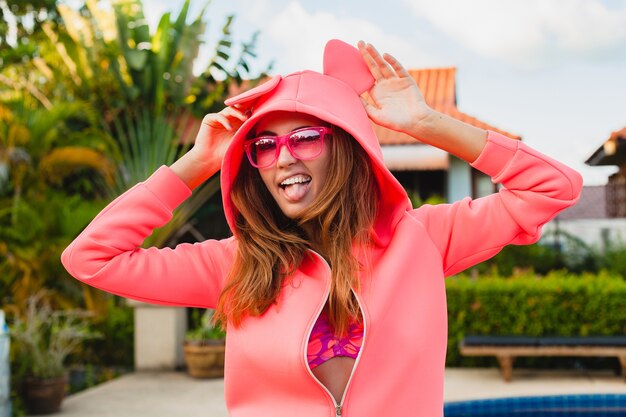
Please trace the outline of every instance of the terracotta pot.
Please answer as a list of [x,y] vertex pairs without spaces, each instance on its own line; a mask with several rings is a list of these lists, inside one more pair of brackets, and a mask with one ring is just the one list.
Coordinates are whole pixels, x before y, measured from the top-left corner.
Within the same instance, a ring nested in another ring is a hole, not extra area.
[[215,378],[224,376],[224,368],[225,346],[224,341],[210,341],[212,344],[194,344],[187,342],[184,343],[184,357],[187,367],[187,371],[192,377],[199,378]]
[[67,380],[67,376],[47,379],[43,380],[30,377],[26,378],[24,382],[24,395],[25,405],[29,414],[51,414],[60,411],[62,401],[65,395]]

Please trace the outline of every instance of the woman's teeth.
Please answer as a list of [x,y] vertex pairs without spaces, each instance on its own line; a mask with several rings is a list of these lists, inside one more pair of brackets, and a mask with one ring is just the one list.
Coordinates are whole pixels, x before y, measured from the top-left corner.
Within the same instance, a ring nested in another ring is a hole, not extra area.
[[295,176],[288,178],[280,183],[280,186],[284,188],[289,185],[306,183],[311,181],[311,177],[302,175],[297,175],[299,176]]
[[284,180],[280,184],[280,186],[283,191],[285,196],[289,202],[294,203],[301,201],[308,192],[310,188],[311,181],[311,177],[307,175],[295,175]]

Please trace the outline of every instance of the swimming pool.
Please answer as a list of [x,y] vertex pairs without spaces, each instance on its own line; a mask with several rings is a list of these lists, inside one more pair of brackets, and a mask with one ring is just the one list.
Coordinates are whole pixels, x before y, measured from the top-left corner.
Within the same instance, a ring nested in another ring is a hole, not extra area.
[[609,417],[626,416],[626,394],[582,394],[576,395],[534,396],[450,402],[444,403],[444,417],[554,417],[577,416],[592,417]]

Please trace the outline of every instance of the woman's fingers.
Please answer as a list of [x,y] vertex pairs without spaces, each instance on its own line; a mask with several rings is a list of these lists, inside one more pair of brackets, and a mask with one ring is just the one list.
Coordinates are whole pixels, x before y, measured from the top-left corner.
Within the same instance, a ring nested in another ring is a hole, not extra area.
[[404,77],[411,77],[408,72],[395,57],[387,53],[383,55],[380,54],[373,45],[364,43],[363,41],[359,41],[358,46],[361,53],[376,80],[383,78],[391,78],[395,76]]
[[390,66],[383,58],[373,45],[368,43],[366,46],[367,49],[378,66],[380,71],[384,78],[392,78],[395,74]]
[[245,115],[241,110],[231,107],[227,107],[220,111],[221,112],[206,115],[202,123],[214,128],[223,127],[229,130],[233,130],[233,126],[232,122],[237,121],[239,125],[247,120],[249,116]]
[[377,64],[367,49],[365,43],[362,41],[358,41],[358,48],[360,52],[371,72],[375,80],[378,80],[384,77],[381,72]]
[[226,115],[218,113],[217,115],[216,113],[216,118],[226,129],[231,130],[233,129],[231,124],[230,123],[230,122],[226,116]]
[[381,75],[378,77],[374,76],[377,80],[381,78],[390,78],[396,75],[390,66],[383,58],[373,45],[368,43],[369,44],[364,45],[364,49],[369,57],[371,62],[373,61],[375,69]]
[[410,77],[410,75],[407,70],[403,67],[397,59],[391,55],[387,53],[386,52],[384,57],[386,61],[390,64],[397,74],[401,77]]
[[249,117],[245,112],[238,108],[234,107],[226,107],[223,111],[228,114],[238,118],[239,119],[243,122],[244,121]]

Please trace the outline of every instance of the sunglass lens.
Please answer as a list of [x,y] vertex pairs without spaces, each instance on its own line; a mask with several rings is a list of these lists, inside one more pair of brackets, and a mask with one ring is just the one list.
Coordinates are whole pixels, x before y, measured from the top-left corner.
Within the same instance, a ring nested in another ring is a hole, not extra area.
[[305,130],[291,136],[290,139],[290,145],[296,157],[303,159],[307,159],[312,158],[320,154],[322,149],[322,141],[320,132],[315,130]]
[[251,149],[251,155],[254,162],[257,166],[265,166],[270,165],[273,161],[275,157],[276,151],[276,141],[271,138],[263,138],[252,144]]

